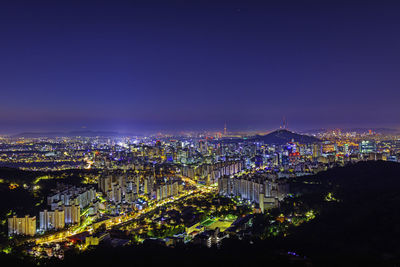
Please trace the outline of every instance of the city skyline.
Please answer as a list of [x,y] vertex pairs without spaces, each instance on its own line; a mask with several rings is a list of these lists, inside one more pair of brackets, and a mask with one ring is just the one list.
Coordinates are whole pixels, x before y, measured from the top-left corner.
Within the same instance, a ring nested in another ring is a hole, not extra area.
[[6,1],[0,1],[0,260],[3,266],[162,266],[170,264],[176,266],[256,266],[261,264],[271,266],[400,266],[399,226],[400,214],[396,208],[400,200],[400,104],[400,49],[400,3],[392,1],[342,1],[290,0],[284,1],[222,0],[47,1]]
[[114,128],[110,129],[101,129],[82,127],[77,129],[75,128],[53,129],[36,129],[32,130],[28,129],[17,131],[9,131],[1,132],[0,135],[20,137],[49,136],[47,137],[64,136],[78,136],[82,134],[90,136],[100,135],[101,136],[119,136],[164,135],[171,135],[200,134],[212,135],[216,133],[227,137],[236,135],[241,136],[249,136],[261,134],[262,135],[281,130],[286,130],[295,133],[301,133],[311,135],[327,132],[331,132],[340,131],[350,133],[368,133],[372,132],[380,134],[392,134],[397,135],[400,133],[399,128],[391,127],[357,127],[353,125],[353,127],[340,127],[300,128],[289,127],[286,120],[275,127],[268,128],[257,127],[253,128],[249,127],[245,128],[227,128],[227,123],[225,122],[222,128],[197,128],[193,127],[173,129],[163,129],[157,128],[149,129],[133,130],[125,127],[117,129]]
[[146,132],[180,130],[218,130],[226,120],[231,130],[265,130],[279,127],[283,115],[287,117],[291,129],[381,127],[398,128],[400,107],[397,103],[400,93],[397,75],[399,53],[397,47],[400,38],[395,34],[399,20],[397,3],[380,4],[369,2],[362,6],[351,3],[335,4],[314,2],[262,3],[257,1],[222,3],[218,1],[212,4],[170,2],[158,5],[150,3],[65,3],[3,3],[0,11],[1,35],[0,85],[3,103],[0,109],[1,133],[17,133],[27,131],[64,131],[82,129],[105,130],[123,132]]

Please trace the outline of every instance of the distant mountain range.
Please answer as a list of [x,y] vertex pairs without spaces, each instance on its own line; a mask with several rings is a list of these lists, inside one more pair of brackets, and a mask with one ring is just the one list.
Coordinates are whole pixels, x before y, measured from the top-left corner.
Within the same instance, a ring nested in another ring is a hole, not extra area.
[[124,135],[117,132],[107,131],[95,131],[87,130],[85,131],[80,131],[60,132],[27,132],[18,134],[13,136],[14,137],[36,138],[41,137],[76,137],[74,136],[91,137],[102,136],[107,137],[116,136],[120,136]]
[[290,131],[285,129],[280,129],[265,135],[257,135],[251,138],[248,139],[251,141],[260,141],[265,143],[266,144],[275,144],[282,145],[292,141],[304,144],[308,144],[317,142],[321,141],[317,138],[312,136],[299,134]]

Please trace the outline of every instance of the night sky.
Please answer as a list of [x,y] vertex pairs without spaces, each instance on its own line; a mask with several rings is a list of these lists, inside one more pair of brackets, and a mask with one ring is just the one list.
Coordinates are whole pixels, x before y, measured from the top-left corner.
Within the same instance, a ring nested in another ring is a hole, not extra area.
[[0,1],[0,87],[1,91],[0,128],[1,133],[28,131],[50,131],[86,129],[126,132],[222,129],[226,120],[229,130],[275,129],[279,127],[283,116],[287,117],[289,128],[303,130],[327,127],[400,127],[400,6],[393,1],[353,1],[292,1],[245,1],[228,4],[216,1],[203,1],[201,5],[193,1],[148,1]]

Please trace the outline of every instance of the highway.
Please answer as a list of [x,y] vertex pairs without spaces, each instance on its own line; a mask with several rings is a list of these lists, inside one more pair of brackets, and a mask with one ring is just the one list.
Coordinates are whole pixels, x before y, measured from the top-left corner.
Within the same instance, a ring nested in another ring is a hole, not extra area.
[[[191,190],[181,194],[177,197],[167,199],[162,201],[149,203],[151,204],[142,210],[133,212],[129,214],[123,214],[119,216],[110,218],[106,223],[107,229],[110,229],[115,226],[125,224],[139,218],[139,217],[151,212],[160,207],[169,203],[177,201],[194,194],[201,193],[208,193],[215,189],[214,187],[206,186],[197,184],[196,182],[186,177],[181,176],[180,178],[187,183],[188,183],[197,187],[195,190]],[[53,234],[28,240],[27,242],[34,242],[39,245],[42,244],[47,243],[62,242],[67,240],[67,238],[72,236],[86,231],[91,230],[93,222],[89,222],[86,220],[81,224],[83,225],[76,226],[71,229],[67,230],[63,230]]]

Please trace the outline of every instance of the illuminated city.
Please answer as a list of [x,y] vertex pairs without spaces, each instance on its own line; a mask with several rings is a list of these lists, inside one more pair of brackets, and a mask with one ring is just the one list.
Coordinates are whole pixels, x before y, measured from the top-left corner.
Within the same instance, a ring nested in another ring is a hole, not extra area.
[[[303,136],[284,128],[284,123],[277,131],[250,136],[227,131],[226,124],[222,132],[175,135],[136,136],[48,137],[3,136],[0,154],[3,172],[0,186],[10,195],[29,196],[30,201],[23,206],[9,206],[4,212],[2,225],[4,242],[2,250],[8,253],[18,250],[37,258],[64,258],[64,251],[77,248],[82,251],[104,244],[116,247],[151,242],[162,246],[173,247],[179,244],[196,244],[207,247],[220,247],[225,239],[251,240],[257,236],[252,227],[252,221],[261,216],[272,216],[287,199],[294,198],[298,192],[290,188],[291,181],[298,177],[305,177],[334,168],[367,161],[388,161],[397,162],[400,151],[400,136],[377,133],[369,130],[365,132],[349,132],[338,129]],[[295,226],[314,218],[316,210],[310,209],[295,213],[281,213],[271,218],[274,223],[264,230],[270,235],[285,234],[286,230],[277,225],[284,223]],[[325,197],[325,201],[340,201],[330,192]]]
[[4,266],[123,266],[203,265],[212,266],[400,266],[399,226],[400,180],[400,141],[398,59],[398,29],[400,5],[373,1],[363,4],[352,1],[345,3],[302,1],[251,1],[162,1],[69,2],[65,1],[5,3],[0,5],[1,37],[0,84],[3,100],[0,109],[0,263]]

